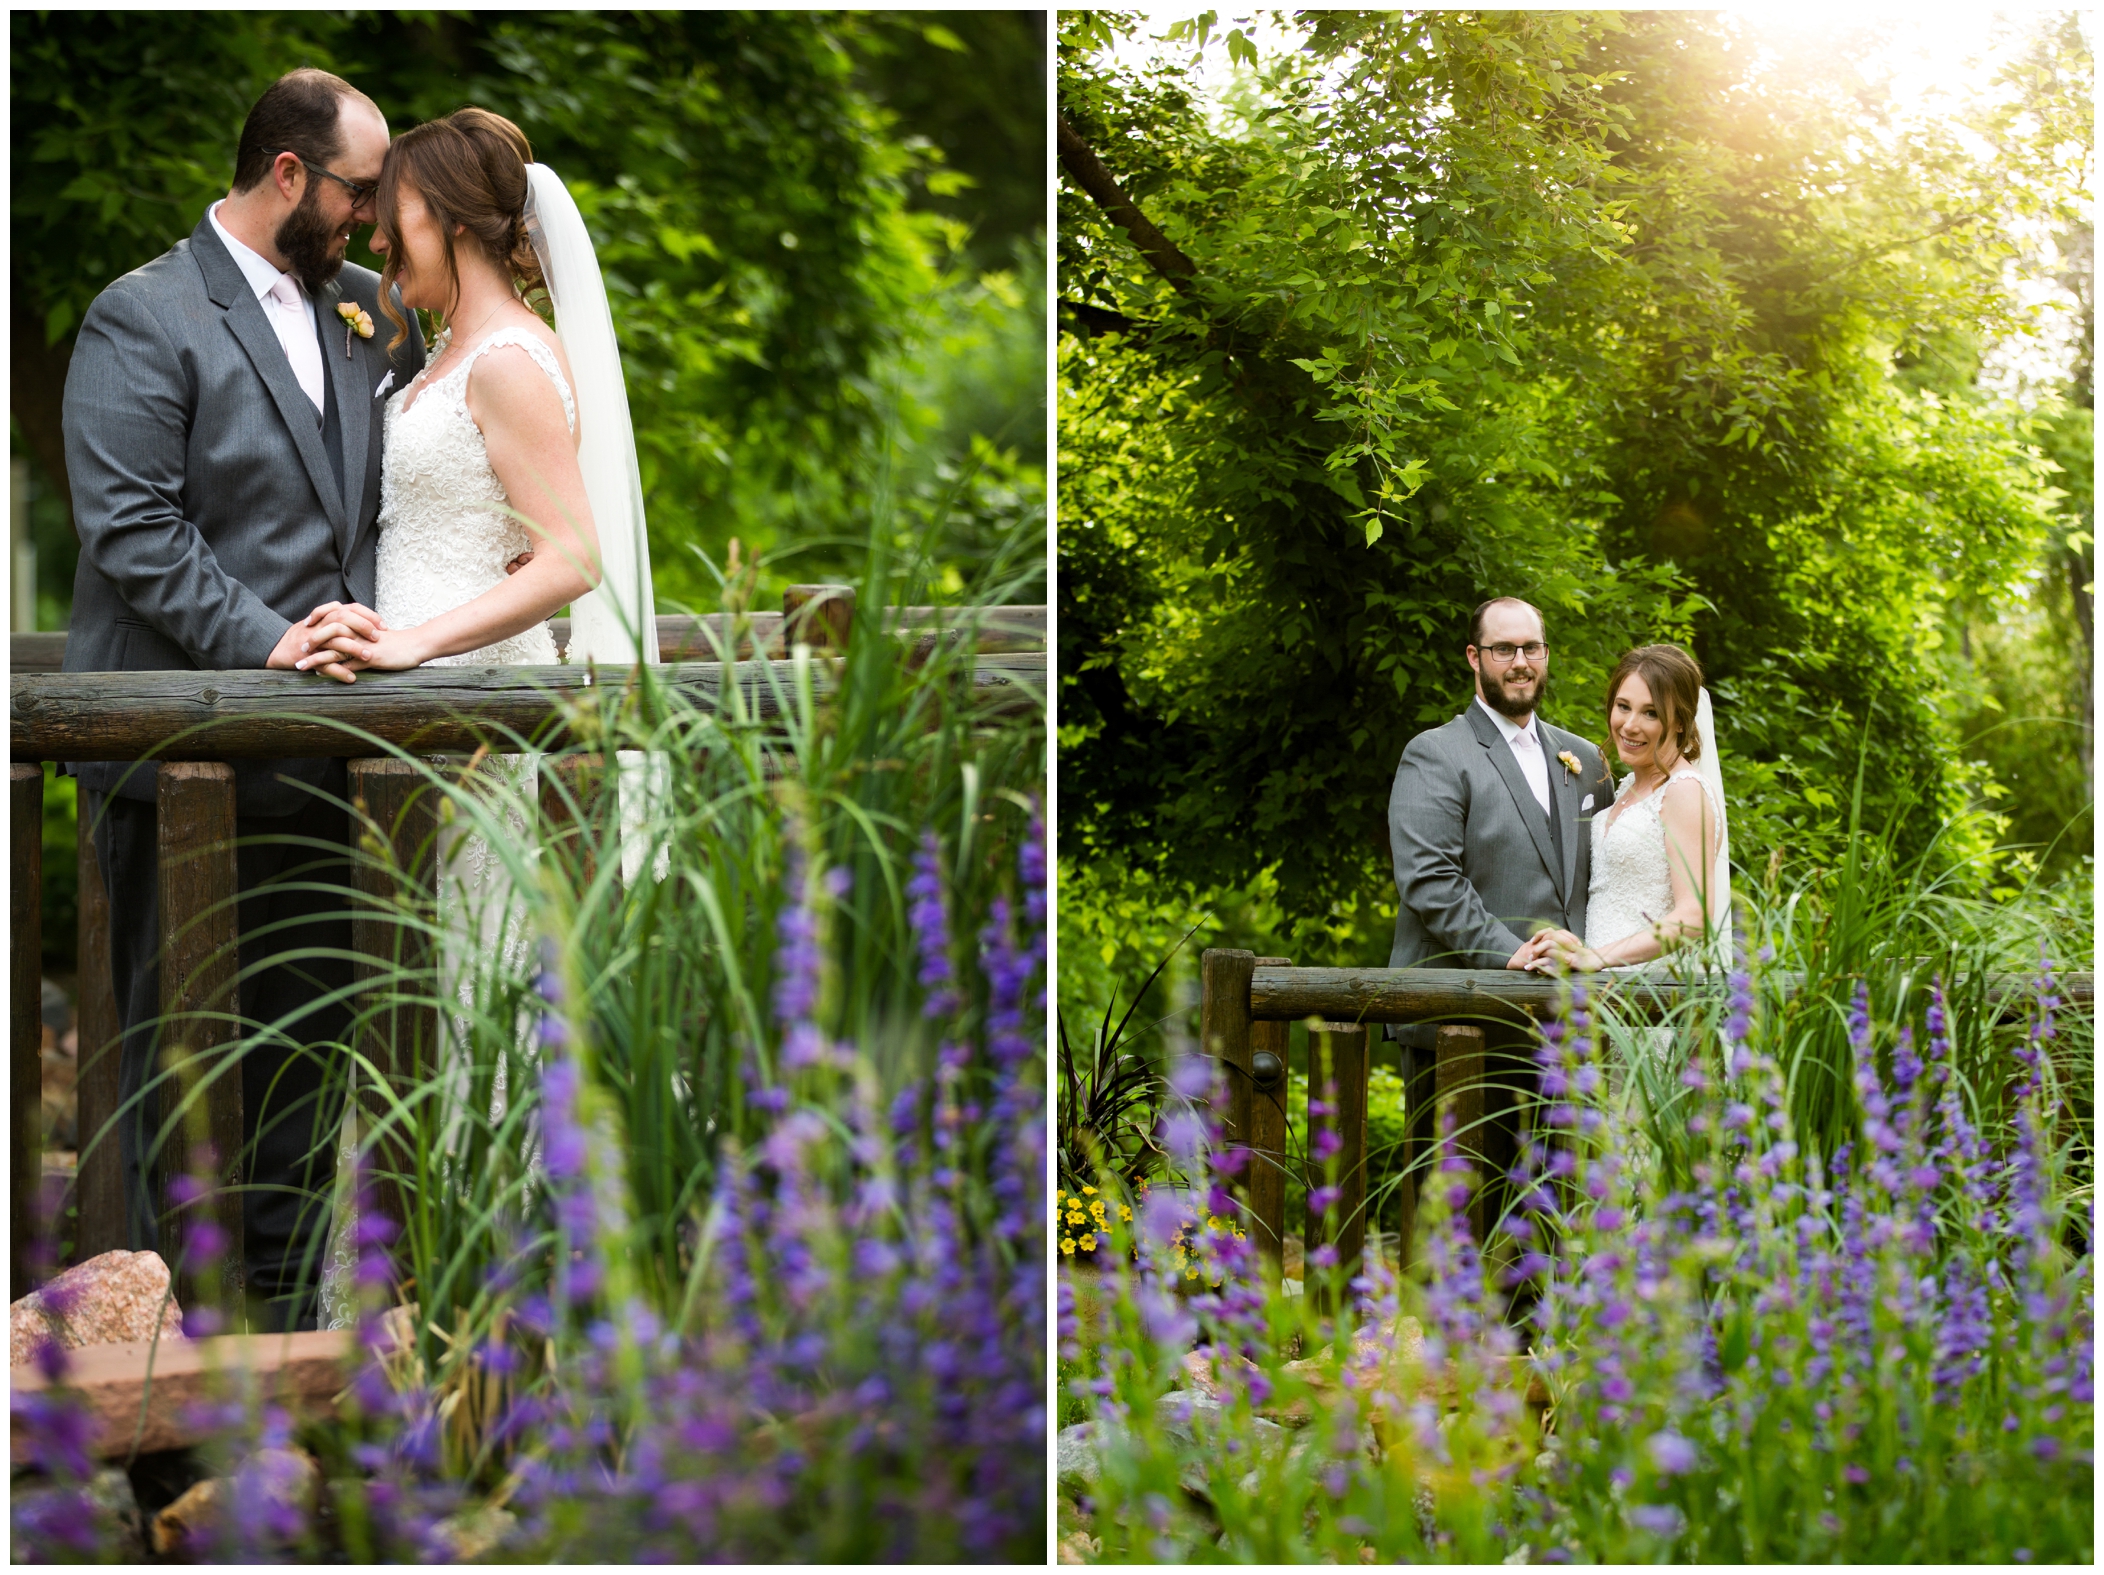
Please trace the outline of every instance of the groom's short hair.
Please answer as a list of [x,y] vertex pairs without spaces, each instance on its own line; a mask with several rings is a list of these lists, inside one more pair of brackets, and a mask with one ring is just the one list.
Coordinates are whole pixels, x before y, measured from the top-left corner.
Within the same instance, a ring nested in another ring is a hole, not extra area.
[[339,127],[342,101],[350,98],[372,104],[370,98],[339,77],[318,68],[299,68],[280,77],[256,101],[245,121],[239,138],[233,191],[246,193],[266,177],[278,152],[291,151],[308,164],[328,164],[342,149]]
[[1472,614],[1469,629],[1469,645],[1481,647],[1485,620],[1492,609],[1502,606],[1514,606],[1524,608],[1533,613],[1546,633],[1546,619],[1539,608],[1517,597],[1502,596],[1492,598],[1478,605]]

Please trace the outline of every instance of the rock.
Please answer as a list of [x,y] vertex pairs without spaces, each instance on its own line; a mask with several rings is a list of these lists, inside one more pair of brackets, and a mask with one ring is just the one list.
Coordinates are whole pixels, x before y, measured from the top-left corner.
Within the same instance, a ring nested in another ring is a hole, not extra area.
[[129,1475],[121,1468],[107,1467],[96,1473],[88,1485],[88,1496],[98,1521],[116,1528],[115,1537],[102,1543],[105,1551],[116,1555],[120,1561],[144,1560],[145,1550],[138,1507]]
[[1088,1490],[1101,1478],[1100,1451],[1107,1431],[1116,1425],[1090,1421],[1071,1425],[1061,1430],[1056,1437],[1057,1479],[1061,1487],[1080,1492]]
[[1084,1564],[1092,1562],[1102,1554],[1102,1543],[1100,1538],[1090,1536],[1084,1532],[1076,1531],[1061,1539],[1058,1545],[1058,1564]]
[[181,1310],[169,1294],[170,1278],[167,1266],[155,1252],[108,1251],[63,1273],[11,1306],[11,1367],[31,1362],[39,1343],[48,1336],[67,1349],[154,1338],[157,1328],[163,1338],[181,1339]]
[[[207,1478],[196,1483],[154,1517],[150,1537],[154,1553],[163,1557],[180,1554],[195,1556],[208,1551],[219,1521],[233,1498],[233,1481],[227,1478]],[[310,1522],[322,1472],[316,1458],[302,1450],[263,1449],[244,1460],[240,1471],[257,1473],[269,1498],[281,1504],[296,1504],[303,1510],[303,1522]]]
[[226,1485],[222,1478],[207,1478],[196,1483],[154,1517],[150,1530],[151,1549],[157,1556],[166,1557],[184,1551],[202,1551],[217,1520]]
[[485,1505],[478,1508],[462,1511],[438,1523],[432,1530],[433,1538],[445,1549],[451,1561],[461,1563],[473,1562],[494,1551],[517,1524],[517,1516],[497,1505]]

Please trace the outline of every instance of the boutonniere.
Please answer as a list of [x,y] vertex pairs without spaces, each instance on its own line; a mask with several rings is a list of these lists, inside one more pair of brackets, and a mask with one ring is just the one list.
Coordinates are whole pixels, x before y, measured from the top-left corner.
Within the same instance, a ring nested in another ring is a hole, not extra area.
[[1581,764],[1577,758],[1572,752],[1565,750],[1558,753],[1557,759],[1566,769],[1570,776],[1574,778],[1581,774]]
[[351,341],[353,334],[362,339],[370,339],[374,332],[374,324],[370,314],[352,300],[338,303],[336,310],[346,323],[346,358],[350,357],[352,349]]

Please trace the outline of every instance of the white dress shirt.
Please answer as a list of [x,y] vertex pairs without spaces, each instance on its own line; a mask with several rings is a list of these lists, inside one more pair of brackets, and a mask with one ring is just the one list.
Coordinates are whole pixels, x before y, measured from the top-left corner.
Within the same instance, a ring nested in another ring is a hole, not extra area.
[[1530,714],[1524,728],[1489,706],[1479,694],[1474,701],[1496,724],[1510,747],[1533,794],[1545,814],[1550,810],[1550,780],[1546,750],[1538,729],[1538,719]]
[[320,414],[325,408],[324,375],[314,303],[291,273],[279,269],[234,236],[220,222],[217,215],[222,201],[214,203],[208,215],[215,231],[250,284],[281,343],[297,380]]

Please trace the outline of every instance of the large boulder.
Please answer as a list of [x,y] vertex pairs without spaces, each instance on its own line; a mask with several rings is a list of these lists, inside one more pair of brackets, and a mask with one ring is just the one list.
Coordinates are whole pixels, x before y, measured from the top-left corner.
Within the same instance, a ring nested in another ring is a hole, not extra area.
[[47,1338],[68,1349],[153,1338],[157,1330],[163,1339],[182,1339],[181,1310],[170,1294],[169,1268],[155,1252],[108,1252],[69,1269],[11,1306],[11,1367],[31,1363],[40,1344]]

